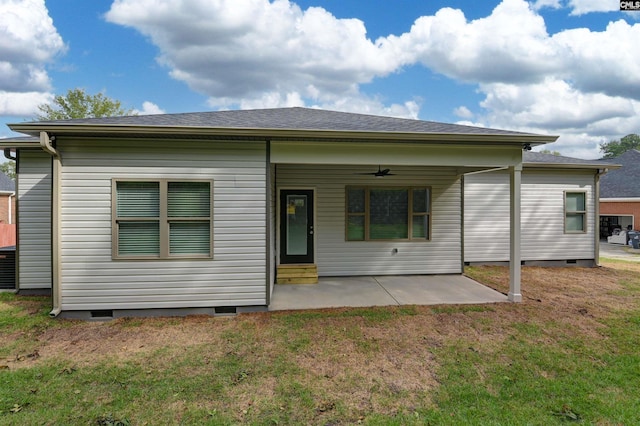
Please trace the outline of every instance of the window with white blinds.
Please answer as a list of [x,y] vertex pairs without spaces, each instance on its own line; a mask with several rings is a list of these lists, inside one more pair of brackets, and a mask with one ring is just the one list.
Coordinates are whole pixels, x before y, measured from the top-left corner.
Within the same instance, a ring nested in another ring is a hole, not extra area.
[[157,258],[212,257],[212,181],[171,181],[167,180],[143,181],[113,180],[113,238],[114,243],[113,258],[138,258],[142,259]]

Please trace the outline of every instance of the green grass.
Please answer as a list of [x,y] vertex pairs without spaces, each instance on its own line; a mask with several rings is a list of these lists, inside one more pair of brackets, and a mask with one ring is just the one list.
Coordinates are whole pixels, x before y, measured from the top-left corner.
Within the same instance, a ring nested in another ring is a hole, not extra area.
[[[0,378],[0,425],[45,424],[92,425],[185,424],[233,425],[348,424],[385,425],[488,425],[637,424],[640,411],[640,353],[637,346],[640,333],[640,278],[635,271],[611,270],[606,276],[619,283],[610,291],[594,292],[584,301],[595,304],[617,298],[634,301],[589,319],[597,330],[582,326],[580,312],[561,316],[543,301],[520,304],[470,305],[426,307],[387,307],[273,313],[201,320],[193,325],[195,333],[206,333],[206,339],[188,344],[170,344],[138,352],[76,359],[63,352],[35,360],[20,361],[15,358],[46,345],[39,337],[65,327],[87,328],[93,324],[48,319],[48,300],[0,294],[0,337],[2,344]],[[122,333],[177,333],[190,324],[188,319],[145,320],[133,318],[103,325]],[[494,274],[506,274],[506,270],[492,269]],[[421,380],[411,381],[419,373]]]

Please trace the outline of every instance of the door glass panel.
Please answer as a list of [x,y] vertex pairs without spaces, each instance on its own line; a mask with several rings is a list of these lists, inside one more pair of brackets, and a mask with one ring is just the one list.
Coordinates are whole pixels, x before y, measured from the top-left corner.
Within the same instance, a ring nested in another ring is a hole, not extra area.
[[307,200],[307,196],[303,195],[287,195],[286,204],[286,240],[287,238],[286,251],[286,255],[307,255],[307,237],[308,239],[307,229],[308,225],[307,220],[307,211],[308,205]]

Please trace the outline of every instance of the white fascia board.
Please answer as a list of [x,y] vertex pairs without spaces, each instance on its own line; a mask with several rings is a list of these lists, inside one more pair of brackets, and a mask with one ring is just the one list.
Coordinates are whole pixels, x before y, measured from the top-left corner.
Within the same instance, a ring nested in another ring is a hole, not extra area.
[[628,198],[600,198],[600,202],[640,202],[640,197],[630,197]]

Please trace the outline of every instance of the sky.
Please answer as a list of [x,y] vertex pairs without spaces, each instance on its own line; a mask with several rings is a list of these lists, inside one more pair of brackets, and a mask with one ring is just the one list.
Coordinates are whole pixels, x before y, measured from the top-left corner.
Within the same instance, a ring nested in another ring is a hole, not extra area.
[[5,124],[35,120],[39,106],[72,89],[81,88],[90,94],[102,93],[139,114],[172,113],[299,106],[463,124],[560,136],[557,142],[541,147],[569,156],[588,159],[600,158],[599,144],[640,132],[640,11],[620,11],[619,0],[486,0],[482,1],[396,0],[102,0],[0,0],[0,138],[17,136]]

